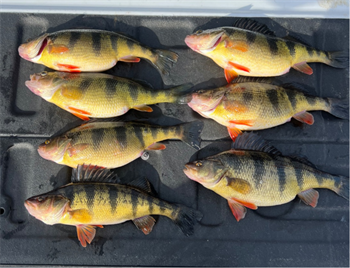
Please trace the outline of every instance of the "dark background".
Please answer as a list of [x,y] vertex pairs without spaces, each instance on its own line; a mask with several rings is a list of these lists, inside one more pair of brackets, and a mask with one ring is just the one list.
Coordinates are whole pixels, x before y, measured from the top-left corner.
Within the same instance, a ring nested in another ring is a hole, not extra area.
[[[30,92],[24,85],[30,74],[48,70],[45,66],[25,61],[19,57],[17,49],[20,44],[45,32],[51,32],[71,28],[93,28],[121,32],[153,48],[171,49],[179,54],[179,60],[164,81],[157,70],[144,60],[139,63],[119,63],[106,73],[146,81],[156,90],[189,82],[195,83],[196,88],[211,88],[225,85],[224,71],[211,60],[188,49],[183,41],[186,35],[196,30],[232,25],[236,18],[191,17],[103,16],[83,16],[55,14],[10,14],[2,13],[0,17],[1,31],[1,57],[0,126],[1,148],[0,183],[1,187],[0,212],[0,264],[81,265],[141,266],[349,266],[349,203],[329,190],[321,190],[317,208],[308,207],[297,198],[288,204],[272,207],[260,208],[256,211],[249,210],[245,219],[237,223],[224,199],[187,178],[182,170],[186,162],[230,149],[230,142],[226,128],[211,120],[202,118],[186,105],[164,104],[153,106],[156,112],[149,114],[131,111],[122,118],[144,120],[163,125],[171,125],[183,121],[204,120],[202,149],[198,152],[180,141],[168,141],[166,150],[159,152],[150,152],[150,158],[146,161],[139,159],[115,171],[123,182],[144,174],[150,181],[162,199],[187,205],[202,211],[205,216],[192,237],[185,237],[176,225],[166,218],[160,216],[151,234],[146,236],[130,222],[98,229],[93,243],[85,248],[81,247],[77,238],[75,227],[60,225],[48,226],[28,214],[22,203],[28,197],[49,191],[69,182],[71,169],[42,159],[36,151],[37,146],[53,134],[80,124],[81,120]],[[324,112],[312,112],[315,118],[315,124],[298,126],[289,123],[275,128],[256,132],[273,143],[284,155],[295,153],[304,154],[322,170],[332,173],[347,176],[349,172],[349,122],[334,117]],[[292,34],[302,39],[312,46],[326,51],[349,50],[349,20],[315,19],[256,18],[264,23],[280,37]],[[348,98],[349,86],[349,69],[336,69],[322,64],[310,63],[315,73],[311,76],[292,70],[287,74],[276,79],[281,82],[297,82],[305,85],[310,93],[325,97]]]

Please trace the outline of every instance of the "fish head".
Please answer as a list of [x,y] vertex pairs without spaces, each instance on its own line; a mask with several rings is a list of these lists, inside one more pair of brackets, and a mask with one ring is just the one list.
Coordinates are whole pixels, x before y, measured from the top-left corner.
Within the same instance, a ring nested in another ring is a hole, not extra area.
[[199,30],[192,34],[186,36],[185,41],[188,47],[189,47],[193,50],[201,54],[205,54],[214,50],[220,43],[222,39],[222,37],[225,32],[222,28],[215,28],[217,29]]
[[43,72],[30,75],[30,80],[25,82],[25,85],[35,94],[47,100],[51,99],[53,95],[64,83],[64,80],[59,76],[62,76],[60,72],[49,72],[43,71]]
[[57,195],[48,193],[32,197],[25,200],[24,205],[29,213],[37,219],[49,225],[57,224],[65,213],[69,207],[70,201],[65,197],[61,195]]
[[57,163],[59,163],[63,158],[65,152],[70,144],[71,140],[65,135],[61,136],[60,136],[52,138],[47,140],[43,143],[39,145],[38,150],[39,155],[45,159],[53,161]]
[[24,59],[33,62],[37,62],[40,58],[43,51],[47,45],[48,43],[48,34],[44,34],[33,40],[29,40],[25,43],[20,45],[18,49],[19,55]]
[[199,90],[193,93],[192,94],[192,98],[190,102],[188,104],[192,109],[198,112],[209,112],[214,109],[219,105],[221,101],[224,96],[224,90],[216,89],[211,89],[207,90]]
[[199,160],[192,162],[186,164],[185,166],[184,173],[192,180],[196,181],[200,183],[206,187],[211,187],[217,184],[218,182],[227,171],[226,167],[220,162],[222,161],[212,158],[208,158],[204,160]]

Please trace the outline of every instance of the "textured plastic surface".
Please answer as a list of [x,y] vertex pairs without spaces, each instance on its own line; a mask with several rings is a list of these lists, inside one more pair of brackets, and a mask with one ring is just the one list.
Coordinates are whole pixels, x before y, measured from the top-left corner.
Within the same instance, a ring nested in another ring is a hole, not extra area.
[[[50,32],[70,28],[95,28],[122,32],[149,46],[157,48],[167,48],[177,52],[180,57],[164,84],[157,70],[145,61],[138,63],[119,63],[107,73],[146,81],[158,89],[189,82],[195,83],[197,88],[210,88],[225,85],[224,71],[211,60],[188,49],[183,41],[186,35],[200,28],[204,29],[233,24],[235,18],[181,17],[94,16],[10,14],[1,14],[1,58],[0,135],[1,139],[0,264],[79,265],[150,266],[349,266],[349,203],[329,190],[321,190],[318,206],[314,209],[297,199],[285,205],[249,210],[244,221],[236,222],[225,200],[187,178],[182,170],[186,162],[211,155],[231,148],[226,128],[211,120],[200,117],[186,105],[162,104],[153,106],[156,112],[149,114],[131,111],[123,118],[144,120],[163,125],[170,125],[183,121],[203,120],[205,124],[203,135],[202,150],[196,151],[180,141],[168,141],[166,150],[159,152],[151,151],[148,161],[139,159],[116,171],[123,182],[144,174],[149,179],[162,199],[187,205],[202,211],[204,215],[202,222],[196,226],[194,235],[186,238],[168,218],[160,217],[150,235],[146,236],[130,222],[99,229],[92,244],[86,248],[80,247],[74,227],[61,225],[47,226],[28,214],[23,205],[23,201],[30,196],[49,191],[68,182],[72,169],[42,159],[36,151],[37,145],[53,134],[81,123],[79,119],[30,92],[24,85],[30,74],[47,70],[44,66],[31,63],[20,58],[16,50],[21,43],[46,31]],[[290,123],[271,129],[257,132],[286,154],[300,153],[305,155],[323,171],[348,176],[349,170],[349,122],[318,111],[313,113],[316,123],[312,126],[305,125],[297,127]],[[266,24],[281,37],[293,32],[316,48],[331,51],[349,49],[349,21],[324,19],[280,19],[256,19]],[[314,70],[312,77],[293,70],[276,80],[287,82],[296,82],[304,84],[310,93],[326,97],[349,98],[349,69],[337,69],[321,64],[309,64]]]

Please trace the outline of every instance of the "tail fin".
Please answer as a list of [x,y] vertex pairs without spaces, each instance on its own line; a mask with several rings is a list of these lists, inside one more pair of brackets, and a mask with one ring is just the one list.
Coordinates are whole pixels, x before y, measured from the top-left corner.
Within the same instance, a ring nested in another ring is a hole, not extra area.
[[190,94],[192,91],[193,85],[192,83],[188,83],[166,90],[176,99],[175,102],[179,104],[185,104],[189,103],[192,99],[192,94]]
[[186,236],[191,236],[194,232],[194,225],[199,221],[202,219],[202,213],[194,209],[192,209],[182,205],[178,205],[180,209],[176,218],[174,219],[173,220],[175,224],[177,224],[182,231]]
[[328,56],[330,61],[331,62],[327,64],[329,65],[336,68],[345,68],[349,66],[349,56],[348,52],[342,51],[338,51],[336,52],[328,52]]
[[202,121],[193,121],[195,122],[186,123],[178,126],[182,128],[182,135],[180,138],[181,140],[189,145],[194,148],[198,150],[200,149],[201,137],[200,137],[204,124]]
[[346,99],[341,99],[327,98],[328,101],[330,105],[330,113],[335,116],[342,119],[349,119],[349,107],[348,100]]
[[342,176],[340,176],[336,179],[338,179],[335,185],[336,187],[336,189],[334,191],[339,195],[348,200],[349,200],[349,178]]
[[173,64],[177,62],[178,56],[175,52],[173,52],[166,50],[165,50],[158,49],[153,51],[157,54],[157,57],[155,61],[153,63],[158,70],[164,75],[169,75],[170,69],[172,68]]

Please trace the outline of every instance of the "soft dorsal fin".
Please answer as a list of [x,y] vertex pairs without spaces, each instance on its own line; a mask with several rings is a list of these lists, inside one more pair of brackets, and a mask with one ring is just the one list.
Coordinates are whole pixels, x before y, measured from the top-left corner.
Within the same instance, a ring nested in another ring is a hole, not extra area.
[[238,19],[234,24],[233,27],[235,27],[252,31],[275,37],[275,36],[274,32],[270,30],[267,26],[254,20],[247,18],[240,18],[242,19]]
[[143,177],[140,177],[135,179],[130,182],[126,183],[126,185],[131,186],[138,189],[148,193],[152,193],[151,185],[147,179]]
[[300,37],[296,37],[291,35],[288,35],[282,38],[285,40],[290,41],[302,44],[306,46],[310,46],[310,44]]
[[255,83],[260,83],[271,84],[274,79],[275,78],[269,77],[253,77],[243,76],[239,76],[239,77],[233,80],[232,83],[232,84],[241,83],[246,83],[250,82]]
[[[310,95],[309,91],[315,91],[314,90],[314,88],[310,87],[307,89],[305,85],[296,82],[293,82],[289,83],[285,83],[279,86],[286,89],[295,90],[301,92],[306,96],[311,96],[313,97],[317,94],[314,92],[312,92]],[[313,94],[315,95],[312,95]]]
[[294,155],[289,155],[289,159],[290,158],[299,162],[305,164],[314,168],[318,168],[313,163],[308,160],[306,156],[298,154],[292,154]]
[[237,150],[249,150],[265,152],[270,154],[277,155],[282,155],[281,152],[271,145],[261,137],[253,133],[251,133],[245,132],[237,137],[235,141],[232,146],[232,149]]
[[111,183],[115,183],[116,177],[114,173],[109,169],[108,169],[101,167],[88,165],[82,164],[84,165],[78,165],[77,169],[73,169],[71,180],[72,183],[81,182],[92,182]]

